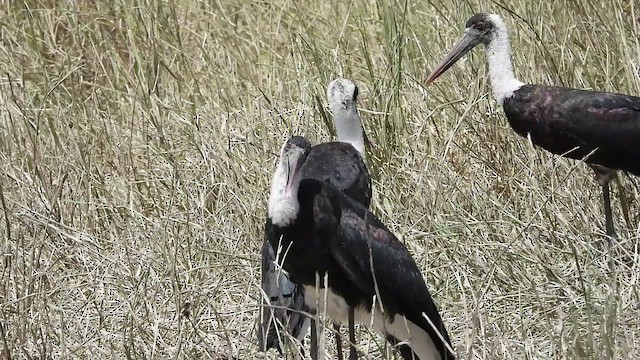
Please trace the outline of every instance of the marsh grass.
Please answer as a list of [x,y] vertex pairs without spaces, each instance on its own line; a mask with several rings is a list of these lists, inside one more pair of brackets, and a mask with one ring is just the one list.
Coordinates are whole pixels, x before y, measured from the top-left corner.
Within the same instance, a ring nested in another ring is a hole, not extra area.
[[[0,359],[97,358],[274,358],[276,353],[258,354],[254,338],[259,295],[259,252],[270,178],[281,142],[290,134],[303,134],[316,143],[330,138],[334,131],[325,106],[325,85],[336,76],[352,77],[359,85],[361,114],[373,146],[367,160],[374,178],[373,211],[405,242],[414,255],[438,305],[460,358],[514,359],[531,358],[633,359],[640,357],[638,276],[639,200],[638,180],[621,173],[613,189],[615,223],[621,242],[607,254],[599,187],[586,165],[550,155],[514,134],[489,94],[483,52],[477,49],[427,90],[420,83],[458,37],[465,19],[478,10],[502,13],[510,27],[516,73],[523,81],[640,94],[640,8],[635,1],[447,1],[414,2],[378,0],[333,3],[317,1],[113,2],[33,0],[25,2],[3,1],[0,16],[0,189],[2,253],[0,297]],[[367,358],[388,358],[382,338],[360,327],[358,345]]]

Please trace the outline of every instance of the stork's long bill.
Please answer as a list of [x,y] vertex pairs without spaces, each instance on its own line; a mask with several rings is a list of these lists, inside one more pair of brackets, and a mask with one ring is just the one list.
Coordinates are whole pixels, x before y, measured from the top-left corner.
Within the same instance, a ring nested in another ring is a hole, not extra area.
[[298,153],[290,154],[284,160],[283,158],[284,164],[287,170],[286,175],[287,173],[286,181],[285,192],[290,192],[293,184],[299,182],[299,178],[301,175],[301,169],[304,163],[305,158],[304,160]]
[[279,166],[283,172],[285,184],[284,191],[285,194],[296,195],[291,193],[294,187],[300,182],[301,174],[301,170],[305,162],[310,149],[310,144],[305,138],[298,136],[293,136],[285,142],[281,152],[280,162]]
[[425,85],[428,85],[449,69],[456,62],[472,49],[480,43],[476,33],[473,30],[467,29],[464,34],[449,52],[444,59],[431,73],[425,82]]

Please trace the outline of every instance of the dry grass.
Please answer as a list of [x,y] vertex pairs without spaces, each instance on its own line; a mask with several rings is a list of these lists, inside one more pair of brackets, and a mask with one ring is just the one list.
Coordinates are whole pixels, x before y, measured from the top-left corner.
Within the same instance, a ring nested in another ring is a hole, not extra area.
[[[608,272],[599,189],[587,166],[540,151],[512,132],[488,92],[483,53],[477,50],[426,91],[419,83],[458,37],[465,19],[478,10],[500,12],[510,26],[516,71],[523,81],[640,94],[640,6],[632,0],[529,2],[434,1],[430,2],[374,1],[345,3],[281,0],[273,2],[216,1],[212,2],[123,1],[110,2],[37,0],[24,2],[3,1],[0,16],[0,189],[1,199],[0,359],[97,358],[216,358],[218,353],[244,359],[263,358],[254,345],[259,283],[259,249],[269,182],[279,144],[290,134],[303,134],[315,142],[329,139],[329,128],[323,119],[325,86],[335,75],[350,77],[359,83],[365,128],[376,145],[368,160],[375,179],[373,209],[413,251],[445,320],[460,358],[504,359],[549,358],[640,359],[640,334],[637,251],[640,228],[638,180],[622,174],[613,190],[615,220],[622,243],[614,250],[615,272]],[[374,338],[361,328],[359,339],[371,358],[380,358]]]

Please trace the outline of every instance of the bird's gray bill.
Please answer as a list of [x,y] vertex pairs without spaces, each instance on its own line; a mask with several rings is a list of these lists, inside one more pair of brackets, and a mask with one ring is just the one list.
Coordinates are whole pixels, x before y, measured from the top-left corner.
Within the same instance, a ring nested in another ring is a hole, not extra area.
[[285,188],[287,191],[291,189],[291,187],[296,180],[303,165],[304,161],[299,154],[296,154],[294,159],[290,159],[287,163],[287,179]]
[[475,36],[471,32],[466,32],[463,36],[454,46],[445,57],[443,61],[434,69],[425,82],[425,85],[428,85],[445,72],[456,62],[474,47],[479,43]]

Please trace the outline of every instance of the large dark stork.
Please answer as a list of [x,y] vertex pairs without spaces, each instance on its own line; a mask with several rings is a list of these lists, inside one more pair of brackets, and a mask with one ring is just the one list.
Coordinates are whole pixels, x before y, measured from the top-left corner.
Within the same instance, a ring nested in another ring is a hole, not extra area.
[[280,160],[272,180],[265,233],[282,266],[303,289],[306,305],[313,310],[328,314],[335,322],[349,322],[351,329],[354,323],[371,324],[395,343],[402,342],[400,353],[404,359],[454,359],[448,334],[416,263],[405,246],[364,206],[327,183],[313,179],[304,179],[302,169],[311,148],[309,142],[304,137],[294,136],[283,144]]
[[[330,110],[333,115],[339,141],[319,144],[311,148],[307,160],[301,170],[303,178],[314,179],[328,183],[368,208],[370,204],[372,192],[370,176],[364,161],[365,157],[364,144],[366,138],[357,109],[358,86],[350,79],[337,79],[330,82],[327,91],[327,96]],[[286,332],[300,341],[305,337],[310,324],[309,316],[304,315],[310,311],[305,305],[303,292],[293,281],[287,273],[276,267],[274,250],[265,237],[262,249],[262,287],[264,292],[270,299],[271,307],[264,306],[261,312],[261,319],[258,334],[258,345],[263,352],[273,347],[282,352],[280,343],[284,334],[281,324],[286,327]],[[312,322],[311,355],[313,359],[317,359],[317,337],[315,323]],[[339,325],[334,325],[339,358],[342,358],[341,340],[339,336]],[[351,357],[356,357],[355,348],[351,346]]]
[[507,118],[511,126],[519,135],[530,138],[533,143],[552,153],[586,162],[595,172],[601,185],[605,212],[605,226],[610,244],[615,235],[610,202],[609,182],[616,170],[624,170],[640,177],[640,98],[622,94],[582,90],[560,87],[524,84],[515,78],[510,57],[511,53],[507,28],[500,15],[483,13],[472,16],[466,23],[464,34],[445,57],[441,64],[433,70],[426,81],[427,85],[441,75],[458,60],[478,44],[485,44],[489,70],[489,77],[496,101],[503,106]]

